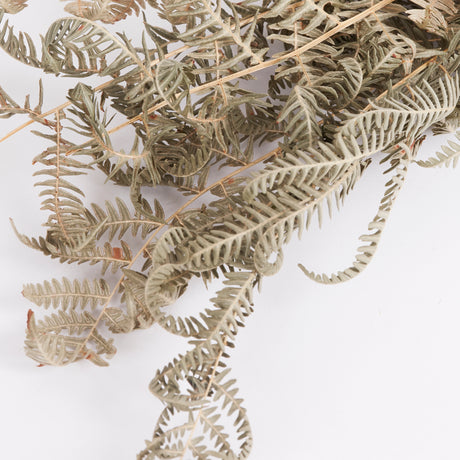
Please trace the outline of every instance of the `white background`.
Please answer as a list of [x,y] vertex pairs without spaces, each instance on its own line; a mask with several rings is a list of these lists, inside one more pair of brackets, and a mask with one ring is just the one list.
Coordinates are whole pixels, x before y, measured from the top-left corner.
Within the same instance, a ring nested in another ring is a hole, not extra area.
[[[385,180],[379,167],[370,168],[339,214],[320,231],[313,229],[299,242],[294,240],[286,250],[283,270],[272,278],[265,278],[261,294],[255,298],[255,311],[240,334],[230,363],[247,407],[254,434],[253,460],[297,459],[328,460],[454,460],[460,459],[460,307],[458,299],[460,243],[460,184],[459,171],[450,169],[423,170],[414,165],[394,208],[374,261],[362,276],[339,286],[322,286],[309,281],[296,266],[299,261],[311,269],[330,272],[348,266],[353,259],[358,240],[375,214]],[[47,144],[26,131],[0,145],[1,164],[0,201],[1,306],[0,316],[0,458],[12,460],[119,460],[132,459],[150,436],[162,406],[146,388],[155,371],[186,348],[186,343],[156,327],[116,338],[117,353],[109,368],[98,368],[86,362],[63,368],[39,368],[22,353],[27,310],[32,306],[20,294],[23,283],[66,276],[81,279],[96,273],[86,266],[61,265],[21,245],[14,236],[7,218],[13,216],[20,230],[30,235],[42,234],[46,215],[39,211],[40,200],[33,185],[31,161]],[[28,68],[0,53],[0,84],[21,102],[25,92],[31,92],[33,101],[41,72]],[[33,2],[31,7],[11,19],[18,27],[30,30],[35,39],[62,10],[58,2]],[[45,76],[46,110],[63,102],[66,90],[75,81]],[[184,306],[206,306],[211,294],[197,285],[180,300]],[[100,199],[104,189],[102,176],[97,176],[90,185],[89,201]],[[426,141],[420,155],[431,156],[445,139],[439,137]],[[0,135],[26,120],[17,118],[0,122]]]

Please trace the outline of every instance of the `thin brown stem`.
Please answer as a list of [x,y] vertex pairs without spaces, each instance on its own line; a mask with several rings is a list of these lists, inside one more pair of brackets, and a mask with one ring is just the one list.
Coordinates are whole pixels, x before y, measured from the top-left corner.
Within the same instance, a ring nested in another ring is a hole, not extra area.
[[[0,143],[4,141],[18,132],[37,121],[37,119],[43,119],[50,115],[51,115],[57,112],[60,112],[72,104],[67,102],[48,111],[38,116],[34,119],[32,119],[26,122],[13,130],[0,139]],[[102,86],[97,88],[96,90],[100,89]],[[105,86],[107,86],[109,82],[107,82]]]

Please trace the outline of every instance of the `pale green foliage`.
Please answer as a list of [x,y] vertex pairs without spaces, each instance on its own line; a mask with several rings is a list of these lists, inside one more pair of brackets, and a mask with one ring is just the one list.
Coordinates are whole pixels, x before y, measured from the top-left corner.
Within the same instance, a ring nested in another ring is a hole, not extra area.
[[109,287],[105,280],[94,280],[92,284],[86,279],[81,283],[76,280],[73,283],[66,278],[62,278],[62,283],[55,279],[50,282],[46,281],[42,284],[28,284],[24,286],[23,295],[29,300],[40,306],[57,308],[61,307],[63,311],[69,308],[73,310],[78,306],[83,309],[89,304],[93,310],[99,304],[103,304],[107,299],[109,295]]
[[68,3],[65,8],[65,10],[74,15],[93,20],[100,20],[106,23],[113,23],[125,19],[127,15],[131,15],[133,13],[138,14],[145,6],[144,0],[60,0],[63,1],[67,1]]
[[[177,35],[177,39],[191,46],[198,45],[200,49],[189,53],[191,57],[198,60],[214,61],[214,65],[203,67],[200,71],[205,73],[220,72],[227,72],[231,70],[236,70],[243,61],[248,60],[252,63],[261,63],[268,47],[259,47],[255,33],[257,22],[256,16],[252,21],[245,21],[242,25],[237,10],[237,6],[232,2],[221,0],[162,0],[159,8],[160,16],[166,18],[175,26],[187,23],[187,30]],[[229,45],[237,45],[237,51],[233,52],[229,49]]]
[[[226,379],[229,373],[229,369],[216,373],[209,382],[200,378],[199,373],[206,374],[210,372],[205,359],[203,363],[197,366],[197,375],[183,375],[182,379],[186,379],[191,392],[189,398],[191,403],[195,397],[201,403],[196,407],[192,404],[186,404],[183,408],[177,403],[167,403],[158,421],[151,441],[147,441],[147,447],[138,454],[138,460],[147,460],[158,458],[156,453],[160,452],[173,458],[178,457],[189,451],[195,458],[206,459],[244,459],[248,457],[252,446],[252,435],[246,411],[242,406],[242,399],[237,397],[237,389],[234,385],[236,379]],[[235,432],[240,441],[238,446],[233,447],[227,432],[228,428],[223,423],[229,424],[233,422]],[[173,417],[178,414],[185,415],[183,422],[179,424]],[[175,400],[180,396],[174,393]],[[203,398],[203,394],[212,396]]]
[[411,0],[411,2],[422,8],[412,9],[407,11],[408,17],[423,29],[433,33],[437,33],[440,35],[445,35],[449,26],[445,17],[449,15],[454,15],[457,11],[454,0]]
[[[113,339],[106,340],[95,328],[96,318],[86,311],[79,313],[73,311],[67,312],[61,311],[46,317],[37,323],[33,314],[30,310],[27,323],[26,348],[26,354],[42,365],[66,365],[82,359],[88,359],[94,363],[103,366],[109,364],[102,357],[110,358],[115,354],[116,350],[112,344]],[[93,346],[95,351],[90,351],[87,345]],[[61,334],[66,330],[69,334]]]
[[[316,218],[321,226],[326,215],[332,217],[379,153],[390,177],[375,216],[351,267],[323,276],[301,266],[309,278],[326,284],[350,280],[365,269],[375,254],[392,207],[413,162],[424,167],[458,164],[460,144],[451,140],[434,157],[418,161],[417,153],[430,127],[436,133],[453,132],[459,128],[460,15],[453,0],[314,0],[147,0],[67,0],[65,9],[74,16],[57,20],[47,28],[39,48],[25,32],[15,32],[5,15],[22,11],[25,1],[0,1],[0,47],[18,61],[54,74],[82,78],[102,76],[105,82],[95,89],[84,79],[68,92],[67,104],[44,113],[42,85],[34,108],[28,95],[21,105],[0,88],[0,117],[25,116],[42,125],[39,134],[51,145],[35,157],[43,210],[47,212],[46,235],[32,238],[15,231],[23,243],[61,262],[96,265],[103,275],[92,281],[53,280],[24,286],[23,296],[40,307],[54,309],[37,320],[30,310],[27,323],[26,353],[42,365],[63,365],[85,359],[104,366],[115,352],[112,335],[158,324],[170,333],[188,338],[191,348],[156,373],[149,388],[165,405],[151,439],[137,458],[239,459],[248,457],[253,441],[247,415],[225,361],[247,316],[252,313],[254,292],[263,277],[276,273],[283,261],[283,248],[296,234],[300,237]],[[198,314],[175,314],[171,307],[197,277],[205,284],[219,277],[224,285]],[[128,188],[131,202],[109,195],[104,205],[88,202],[76,181],[78,175],[91,175],[96,168],[117,186]],[[143,36],[129,37],[105,25],[143,12]],[[168,217],[157,191],[159,186],[191,198]],[[134,128],[130,150],[116,149],[112,134],[130,124]],[[154,12],[170,24],[166,29],[155,25]],[[208,194],[214,196],[193,209],[192,203]],[[276,147],[268,153],[266,146],[276,141]],[[105,275],[109,269],[119,281]],[[221,178],[212,184],[211,173]],[[114,127],[120,117],[126,121]]]
[[[418,165],[426,168],[446,166],[447,167],[451,166],[455,167],[458,163],[460,156],[460,143],[449,140],[446,145],[442,145],[442,152],[437,152],[435,157],[430,158],[426,160],[418,160],[417,163]],[[457,131],[456,137],[460,142],[460,131]]]
[[360,240],[367,244],[358,248],[358,253],[352,266],[329,276],[324,274],[319,275],[307,270],[303,265],[299,264],[299,266],[307,276],[315,281],[326,284],[343,282],[353,278],[363,271],[371,261],[375,253],[388,217],[395,199],[403,184],[406,176],[408,163],[407,158],[399,161],[400,166],[396,167],[396,171],[394,175],[386,185],[386,189],[377,213],[367,229],[373,233],[360,236]]
[[21,11],[27,6],[27,1],[29,0],[0,0],[0,8],[4,8],[5,12],[12,14],[15,14]]
[[26,95],[24,103],[22,106],[16,102],[0,87],[0,118],[8,118],[14,115],[19,114],[26,114],[30,116],[34,121],[43,123],[43,121],[40,117],[42,109],[43,101],[43,87],[40,79],[39,86],[39,97],[38,104],[33,108],[31,108],[30,101],[30,95]]
[[[16,35],[12,26],[9,25],[9,21],[4,19],[5,13],[9,11],[1,8],[0,9],[0,18],[2,22],[0,30],[0,47],[14,58],[23,63],[36,67],[41,67],[42,63],[38,57],[35,45],[31,37],[26,33],[20,32]],[[25,6],[22,4],[21,9]]]

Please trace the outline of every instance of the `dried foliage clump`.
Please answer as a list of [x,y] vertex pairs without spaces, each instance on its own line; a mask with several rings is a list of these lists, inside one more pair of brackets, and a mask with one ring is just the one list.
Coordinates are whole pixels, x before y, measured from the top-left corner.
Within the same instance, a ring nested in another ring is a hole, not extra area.
[[[451,142],[430,159],[420,160],[416,154],[430,127],[436,133],[457,131],[460,123],[460,13],[454,0],[147,0],[101,0],[67,1],[64,9],[73,15],[50,24],[39,47],[26,32],[19,32],[9,25],[7,14],[18,13],[27,5],[24,0],[0,0],[0,45],[4,52],[25,64],[62,76],[107,78],[96,88],[82,82],[69,91],[67,103],[44,113],[41,85],[38,106],[17,104],[2,88],[0,92],[0,116],[26,115],[31,118],[22,127],[38,122],[50,146],[35,158],[43,209],[47,212],[46,235],[32,238],[15,231],[23,243],[61,262],[98,264],[102,277],[89,281],[54,280],[24,287],[23,295],[38,306],[55,310],[39,319],[29,310],[27,321],[26,353],[41,365],[64,365],[85,359],[104,366],[116,351],[111,335],[158,324],[170,332],[190,339],[191,349],[157,372],[149,388],[165,404],[152,437],[137,458],[245,459],[253,444],[248,418],[225,360],[253,306],[252,297],[262,278],[278,271],[283,259],[283,246],[317,219],[341,204],[377,154],[386,167],[387,187],[354,262],[334,274],[317,274],[301,266],[307,277],[326,284],[346,281],[363,271],[374,255],[393,204],[410,167],[455,166],[460,155],[460,142]],[[207,282],[221,277],[224,286],[198,316],[177,316],[167,310],[195,277]],[[100,169],[109,181],[130,190],[130,204],[117,197],[103,205],[85,203],[83,192],[74,184],[74,177]],[[104,26],[143,12],[141,46],[134,46],[130,37]],[[156,195],[158,185],[190,198],[168,217]],[[131,151],[116,150],[112,134],[128,126],[134,127]],[[128,234],[140,244],[136,254],[126,240]],[[105,275],[109,270],[118,275],[118,282],[111,284]],[[157,16],[170,23],[166,29],[155,25]],[[192,205],[205,194],[208,198],[202,206]],[[255,154],[272,144],[273,150]],[[251,90],[255,78],[259,92]],[[208,178],[220,174],[214,183]]]

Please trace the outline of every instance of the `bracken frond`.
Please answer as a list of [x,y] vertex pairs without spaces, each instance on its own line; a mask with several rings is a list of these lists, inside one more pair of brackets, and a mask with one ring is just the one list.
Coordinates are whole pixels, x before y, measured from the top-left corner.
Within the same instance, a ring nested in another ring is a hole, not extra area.
[[129,15],[134,14],[138,15],[141,10],[145,8],[145,4],[144,0],[68,0],[63,0],[69,2],[64,9],[74,15],[86,18],[92,20],[100,20],[105,23],[114,23],[124,19]]
[[[460,143],[448,140],[446,145],[441,146],[442,152],[437,152],[435,157],[432,157],[426,160],[417,160],[416,163],[420,166],[425,168],[440,167],[444,166],[447,167],[451,166],[456,167],[458,163],[460,156]],[[460,142],[460,131],[457,131],[456,137]]]
[[[362,272],[374,257],[393,206],[413,163],[423,167],[456,166],[460,157],[459,106],[460,29],[458,8],[454,0],[63,0],[71,17],[56,19],[43,33],[40,47],[6,15],[20,12],[27,4],[22,0],[0,0],[0,50],[8,57],[53,75],[77,78],[62,105],[44,112],[47,99],[40,82],[37,105],[12,97],[15,88],[0,88],[0,119],[25,115],[29,120],[0,138],[0,144],[33,123],[40,123],[40,132],[34,131],[49,147],[34,158],[42,209],[46,212],[44,236],[29,237],[12,228],[22,243],[62,263],[95,265],[96,277],[75,281],[65,278],[24,285],[25,299],[46,310],[39,319],[31,309],[27,315],[26,354],[42,365],[65,365],[85,359],[104,367],[116,352],[112,337],[155,325],[188,340],[188,349],[155,373],[149,389],[165,405],[151,437],[137,459],[245,460],[253,443],[247,413],[227,365],[229,354],[254,307],[254,292],[265,276],[273,275],[283,264],[283,250],[295,235],[302,236],[317,218],[320,228],[326,216],[334,217],[370,165],[378,157],[390,179],[352,265],[331,275],[317,274],[300,266],[311,279],[326,284],[347,281]],[[224,283],[210,301],[196,312],[178,311],[175,302],[188,294],[198,277],[202,288],[219,279]],[[418,159],[418,151],[429,133],[458,133],[434,155]],[[141,13],[138,41],[115,23]],[[97,188],[82,187],[94,177],[98,187],[109,187],[107,195],[85,198]],[[119,148],[120,131],[128,142],[128,148]],[[162,27],[151,12],[163,19]],[[92,86],[99,77],[104,83]]]
[[13,14],[15,14],[21,11],[26,7],[27,7],[27,1],[29,0],[0,0],[0,8],[4,9],[6,13]]
[[102,279],[91,282],[87,280],[80,282],[76,280],[72,282],[68,279],[64,277],[61,282],[52,278],[51,282],[45,281],[41,284],[26,284],[23,289],[23,295],[29,300],[40,306],[47,308],[51,306],[55,309],[60,308],[64,311],[68,309],[74,310],[78,307],[83,309],[89,304],[93,310],[99,305],[107,301],[109,297],[109,287],[105,280]]

